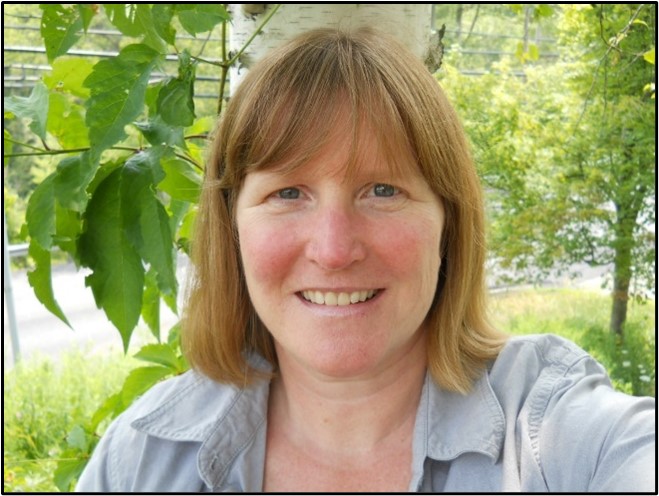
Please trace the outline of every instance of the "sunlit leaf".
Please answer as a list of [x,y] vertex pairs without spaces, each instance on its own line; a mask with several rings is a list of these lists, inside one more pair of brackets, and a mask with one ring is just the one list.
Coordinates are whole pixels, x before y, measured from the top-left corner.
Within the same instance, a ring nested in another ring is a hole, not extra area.
[[49,89],[59,91],[70,93],[81,98],[87,98],[89,95],[89,89],[83,86],[84,81],[92,71],[93,65],[88,59],[77,57],[60,57],[53,62],[51,72],[43,76],[43,80]]
[[653,65],[655,65],[656,54],[655,53],[655,48],[652,48],[652,49],[644,53],[643,56],[644,60]]
[[140,360],[154,363],[169,368],[174,373],[178,371],[179,361],[177,355],[171,345],[167,343],[161,343],[159,344],[151,344],[143,346],[134,356]]
[[137,368],[131,371],[124,384],[121,392],[122,400],[125,404],[130,404],[134,399],[142,394],[162,379],[172,374],[172,370],[168,368],[160,366],[150,366]]
[[189,163],[178,158],[163,159],[161,164],[165,173],[165,178],[159,183],[158,187],[175,199],[190,202],[196,203],[199,197],[201,185],[201,175],[193,169]]

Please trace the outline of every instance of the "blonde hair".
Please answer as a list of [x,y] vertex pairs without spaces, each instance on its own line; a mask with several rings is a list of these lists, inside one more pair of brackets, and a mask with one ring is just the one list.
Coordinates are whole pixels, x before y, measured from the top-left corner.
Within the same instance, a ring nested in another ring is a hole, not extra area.
[[359,134],[365,122],[374,131],[385,154],[392,158],[404,148],[412,151],[424,177],[444,206],[446,216],[441,248],[442,263],[437,291],[428,316],[428,367],[436,382],[450,391],[467,392],[488,361],[496,357],[506,338],[489,325],[486,318],[484,268],[486,254],[483,205],[480,185],[459,120],[434,78],[417,58],[387,36],[364,28],[351,32],[328,29],[307,32],[268,55],[251,69],[228,105],[217,130],[206,170],[193,246],[194,278],[183,320],[183,348],[192,366],[214,380],[242,386],[259,373],[248,366],[246,356],[255,351],[276,366],[276,356],[270,334],[261,322],[250,301],[240,261],[239,242],[234,220],[234,204],[247,173],[285,161],[290,168],[302,164],[325,144],[330,130],[341,119],[345,119],[347,105],[352,127],[354,157],[359,154]]

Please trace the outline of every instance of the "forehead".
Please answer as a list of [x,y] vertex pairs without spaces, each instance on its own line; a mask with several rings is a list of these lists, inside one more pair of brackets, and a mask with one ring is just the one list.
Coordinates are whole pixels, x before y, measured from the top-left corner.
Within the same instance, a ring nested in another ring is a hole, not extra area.
[[292,141],[287,142],[287,153],[281,154],[277,160],[264,161],[246,172],[262,171],[266,170],[284,175],[293,174],[302,169],[324,175],[340,175],[348,179],[358,175],[374,175],[403,176],[412,172],[418,173],[419,169],[415,155],[406,136],[395,130],[395,126],[385,126],[382,119],[369,120],[343,104],[321,116],[309,121],[301,132]]

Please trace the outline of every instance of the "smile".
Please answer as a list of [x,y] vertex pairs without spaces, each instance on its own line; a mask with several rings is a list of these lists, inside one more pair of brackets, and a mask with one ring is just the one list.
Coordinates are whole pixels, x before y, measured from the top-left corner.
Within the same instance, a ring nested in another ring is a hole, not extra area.
[[350,292],[337,292],[303,291],[299,294],[306,300],[317,305],[336,306],[346,306],[354,304],[362,303],[371,299],[378,294],[380,290],[374,289],[372,290],[365,290]]

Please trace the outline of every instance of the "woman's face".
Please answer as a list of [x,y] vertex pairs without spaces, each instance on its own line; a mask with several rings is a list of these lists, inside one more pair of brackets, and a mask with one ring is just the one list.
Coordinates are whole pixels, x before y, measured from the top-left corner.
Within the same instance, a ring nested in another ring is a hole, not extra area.
[[314,158],[291,172],[283,173],[274,168],[248,174],[237,199],[236,214],[241,254],[248,290],[256,312],[273,337],[280,362],[285,360],[312,373],[337,378],[368,376],[389,367],[424,340],[424,322],[436,290],[440,264],[440,241],[444,218],[443,208],[414,163],[411,153],[401,156],[403,175],[391,173],[395,168],[384,163],[373,135],[364,131],[358,169],[346,177],[345,166],[350,152],[349,125],[344,130],[336,129],[328,143]]

